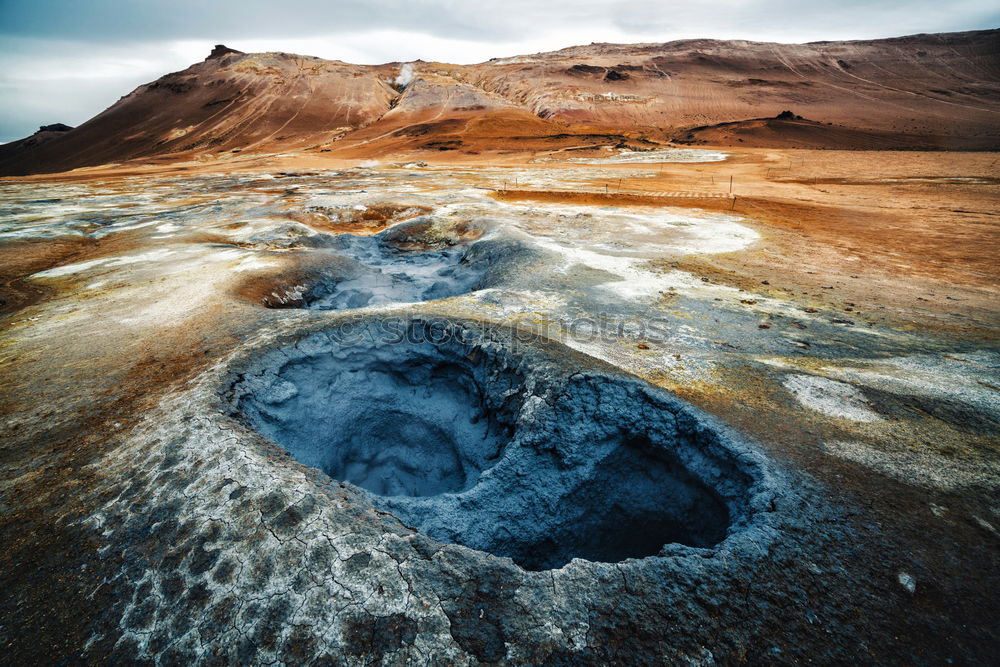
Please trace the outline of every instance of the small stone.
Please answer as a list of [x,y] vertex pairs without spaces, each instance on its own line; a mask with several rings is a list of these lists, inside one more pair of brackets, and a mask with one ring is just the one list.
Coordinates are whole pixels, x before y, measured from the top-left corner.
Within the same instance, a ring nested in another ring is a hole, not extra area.
[[994,535],[1000,537],[1000,532],[989,522],[982,518],[978,516],[973,515],[973,518],[978,525]]

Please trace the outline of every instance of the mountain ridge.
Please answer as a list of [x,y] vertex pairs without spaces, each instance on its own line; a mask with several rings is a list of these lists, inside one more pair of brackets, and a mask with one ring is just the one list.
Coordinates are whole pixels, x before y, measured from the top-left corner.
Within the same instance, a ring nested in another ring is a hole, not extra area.
[[[466,65],[418,61],[367,66],[282,52],[244,53],[219,44],[204,61],[143,84],[79,127],[35,143],[22,140],[0,147],[0,175],[42,173],[130,160],[241,152],[324,151],[354,158],[451,150],[472,155],[595,147],[641,141],[666,144],[695,130],[703,135],[695,142],[782,147],[1000,149],[1000,29],[952,33],[921,34],[874,40],[827,41],[798,44],[702,39],[636,44],[593,44]],[[705,132],[705,128],[770,118],[786,108],[817,122],[805,139],[799,126],[794,140],[783,136],[780,122],[754,134],[760,124],[748,123],[740,136]]]

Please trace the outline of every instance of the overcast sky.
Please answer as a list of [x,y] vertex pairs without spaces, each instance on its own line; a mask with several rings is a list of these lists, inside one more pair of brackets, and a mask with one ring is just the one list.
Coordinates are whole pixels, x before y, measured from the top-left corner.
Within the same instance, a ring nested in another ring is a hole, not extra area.
[[139,85],[203,59],[216,42],[244,51],[284,51],[360,63],[377,63],[418,59],[468,63],[595,42],[656,42],[699,37],[788,42],[878,38],[916,33],[986,29],[1000,26],[1000,4],[995,0],[828,0],[822,3],[796,0],[409,0],[35,0],[0,0],[0,142],[30,135],[39,125],[60,122],[77,125],[104,109]]

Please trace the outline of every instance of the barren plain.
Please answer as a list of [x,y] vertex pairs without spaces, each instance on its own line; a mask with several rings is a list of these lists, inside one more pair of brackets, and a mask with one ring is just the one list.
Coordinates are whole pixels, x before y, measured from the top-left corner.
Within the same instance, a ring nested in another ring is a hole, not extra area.
[[[530,112],[503,100],[516,86],[499,69],[531,66],[554,70],[554,56],[495,63],[478,71],[492,83],[438,82],[437,66],[392,90],[351,71],[353,106],[386,103],[383,117],[333,139],[299,135],[276,146],[267,107],[289,97],[255,98],[256,144],[224,127],[214,143],[141,154],[113,155],[124,143],[99,145],[94,164],[71,151],[63,173],[22,174],[0,180],[0,642],[11,664],[133,662],[150,664],[987,664],[1000,648],[1000,175],[996,138],[996,76],[981,74],[951,140],[985,150],[838,150],[825,128],[807,130],[830,149],[793,148],[747,127],[757,145],[710,134],[717,144],[683,144],[645,129],[614,130],[631,100],[583,115]],[[621,67],[617,50],[562,78],[651,72]],[[89,136],[43,141],[38,166]],[[938,112],[923,115],[922,136],[942,136]],[[31,173],[31,152],[14,154],[7,168]],[[743,113],[716,103],[712,123]]]

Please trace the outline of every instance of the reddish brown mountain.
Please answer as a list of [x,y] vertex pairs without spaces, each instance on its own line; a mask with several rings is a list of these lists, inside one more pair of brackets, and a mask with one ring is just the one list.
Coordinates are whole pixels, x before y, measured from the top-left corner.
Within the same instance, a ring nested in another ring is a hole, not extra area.
[[0,149],[0,173],[37,173],[166,154],[244,150],[279,150],[299,148],[330,140],[375,121],[390,109],[390,102],[398,93],[368,69],[324,59],[276,53],[245,54],[218,47],[207,60],[139,87],[100,114],[62,136],[26,151]]
[[[468,153],[530,151],[608,144],[633,145],[679,140],[707,144],[786,147],[1000,149],[1000,29],[877,40],[790,45],[739,41],[696,40],[632,45],[596,44],[466,66],[424,62],[363,66],[279,53],[245,54],[219,45],[204,62],[144,85],[80,127],[33,142],[23,140],[0,148],[0,174],[38,173],[140,158],[242,151],[318,150],[350,157],[456,150]],[[773,118],[787,108],[808,120]]]
[[629,126],[680,129],[771,116],[787,109],[817,121],[867,130],[961,137],[984,137],[984,144],[1000,138],[1000,30],[924,35],[881,40],[790,45],[739,41],[691,40],[654,45],[595,45],[477,65],[477,84],[489,90],[497,91],[548,118],[613,127]]

